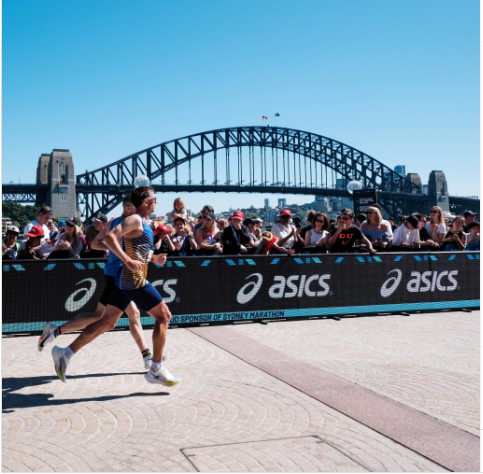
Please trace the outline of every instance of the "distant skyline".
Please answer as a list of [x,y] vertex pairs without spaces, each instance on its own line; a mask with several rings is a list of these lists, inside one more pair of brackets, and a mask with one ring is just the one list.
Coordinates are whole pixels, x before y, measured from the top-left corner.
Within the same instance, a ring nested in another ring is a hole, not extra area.
[[[57,148],[67,148],[72,152],[76,173],[92,170],[159,143],[198,132],[232,126],[257,125],[269,123],[278,125],[313,132],[345,142],[391,167],[404,164],[407,172],[418,173],[425,185],[432,170],[442,170],[446,176],[450,195],[480,195],[479,78],[479,1],[438,0],[395,2],[368,0],[326,1],[247,0],[241,4],[221,1],[175,3],[162,0],[138,2],[130,0],[22,2],[7,0],[3,1],[3,141],[2,182],[35,182],[38,157]],[[206,202],[221,210],[243,206],[262,207],[265,197],[275,204],[279,198],[287,198],[287,204],[310,202],[314,196],[246,194],[182,193],[188,207],[197,213]],[[157,212],[168,212],[179,193],[160,196]]]

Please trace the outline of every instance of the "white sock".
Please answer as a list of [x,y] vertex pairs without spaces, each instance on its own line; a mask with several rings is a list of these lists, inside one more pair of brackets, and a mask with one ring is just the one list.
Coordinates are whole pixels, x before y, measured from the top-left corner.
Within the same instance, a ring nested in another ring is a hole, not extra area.
[[46,338],[44,342],[44,346],[52,342],[55,338],[55,337],[54,333],[57,328],[57,326],[54,326],[52,325],[53,330],[51,332],[47,338]]
[[153,373],[157,373],[162,367],[162,361],[153,361],[151,367],[151,369]]
[[71,359],[75,353],[71,348],[70,346],[69,346],[64,349],[64,353],[67,359]]

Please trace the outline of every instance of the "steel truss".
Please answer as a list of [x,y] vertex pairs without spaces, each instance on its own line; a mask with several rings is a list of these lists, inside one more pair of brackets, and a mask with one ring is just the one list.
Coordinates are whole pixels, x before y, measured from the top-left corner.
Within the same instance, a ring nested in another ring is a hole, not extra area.
[[[276,127],[251,126],[220,129],[195,134],[160,144],[128,156],[104,167],[77,176],[78,203],[86,208],[83,214],[89,221],[98,211],[108,212],[118,205],[125,190],[134,188],[134,178],[143,173],[152,181],[160,177],[162,185],[168,184],[164,176],[170,171],[174,171],[174,186],[180,192],[179,167],[188,162],[190,191],[195,191],[191,174],[191,163],[193,159],[201,158],[201,192],[265,192],[260,188],[270,186],[269,192],[281,191],[291,193],[298,188],[306,188],[309,194],[323,194],[323,170],[327,184],[327,169],[331,169],[341,177],[360,181],[364,187],[373,187],[385,193],[397,194],[406,196],[419,193],[418,187],[404,177],[368,155],[350,146],[336,140],[305,131]],[[213,153],[213,184],[206,183],[205,157]],[[224,185],[218,170],[220,153],[225,150],[225,178]],[[234,147],[237,151],[237,170],[230,169],[230,150]],[[248,146],[249,155],[247,160],[243,158],[240,150]]]

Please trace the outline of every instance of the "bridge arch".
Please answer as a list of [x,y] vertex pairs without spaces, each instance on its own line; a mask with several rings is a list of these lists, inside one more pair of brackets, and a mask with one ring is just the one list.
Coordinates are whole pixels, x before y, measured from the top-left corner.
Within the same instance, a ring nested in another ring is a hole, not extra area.
[[[336,172],[346,179],[362,181],[364,187],[373,187],[379,190],[394,193],[417,193],[420,189],[409,180],[374,158],[353,147],[331,138],[305,131],[280,127],[249,126],[218,129],[195,134],[165,142],[133,154],[96,170],[77,175],[77,186],[119,184],[133,186],[135,177],[140,173],[147,175],[152,180],[161,177],[169,171],[197,158],[231,148],[252,147],[270,148],[300,155]],[[263,173],[263,162],[259,164]]]
[[[328,169],[332,172],[332,189],[334,185],[334,175],[347,180],[358,180],[366,187],[371,187],[388,194],[417,194],[421,191],[416,185],[379,161],[357,149],[337,140],[313,133],[295,129],[280,127],[247,126],[217,129],[190,135],[162,143],[133,154],[96,170],[78,175],[76,185],[80,206],[85,205],[84,216],[90,219],[98,209],[108,213],[120,202],[122,193],[134,187],[134,178],[140,174],[148,176],[152,182],[161,179],[157,191],[228,192],[273,192],[319,194],[328,190]],[[198,160],[200,185],[194,183],[192,177],[192,165]],[[178,171],[187,163],[188,182],[182,185]],[[174,171],[174,176],[171,184],[165,177]],[[231,157],[229,152],[236,148],[236,157]],[[210,183],[207,177],[210,173],[214,180]],[[242,153],[248,148],[248,158]],[[206,162],[208,156],[212,156],[212,162]],[[270,148],[272,156],[266,156]],[[259,157],[255,152],[259,149]]]

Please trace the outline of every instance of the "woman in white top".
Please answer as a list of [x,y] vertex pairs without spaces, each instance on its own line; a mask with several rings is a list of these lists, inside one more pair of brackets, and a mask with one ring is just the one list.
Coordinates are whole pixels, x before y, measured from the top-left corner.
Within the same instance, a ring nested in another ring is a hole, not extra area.
[[420,240],[418,226],[418,221],[417,216],[411,215],[406,218],[405,223],[396,229],[392,242],[394,250],[420,250]]
[[443,213],[441,208],[437,206],[432,206],[430,213],[430,221],[426,225],[426,229],[428,232],[430,239],[437,243],[441,245],[445,235],[446,229],[444,223],[444,218]]
[[326,229],[329,227],[329,221],[328,216],[322,213],[316,212],[314,218],[313,223],[313,227],[306,232],[305,237],[305,246],[320,246],[325,245],[328,233]]

